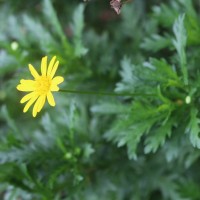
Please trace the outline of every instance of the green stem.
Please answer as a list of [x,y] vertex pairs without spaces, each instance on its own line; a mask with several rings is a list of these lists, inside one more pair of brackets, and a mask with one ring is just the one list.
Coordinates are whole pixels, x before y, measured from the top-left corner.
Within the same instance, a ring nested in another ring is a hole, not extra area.
[[62,89],[58,91],[63,92],[70,93],[79,94],[94,95],[109,96],[156,96],[155,94],[151,94],[137,93],[117,93],[103,92],[87,91],[70,90],[67,89]]

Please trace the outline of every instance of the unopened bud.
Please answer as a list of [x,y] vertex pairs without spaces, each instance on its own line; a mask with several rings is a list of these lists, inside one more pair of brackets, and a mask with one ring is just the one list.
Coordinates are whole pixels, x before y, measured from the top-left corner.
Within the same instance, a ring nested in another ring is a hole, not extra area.
[[192,103],[191,102],[191,97],[189,96],[188,95],[185,99],[185,103],[188,104]]
[[15,51],[18,49],[19,45],[16,41],[15,41],[11,43],[11,48],[14,52]]

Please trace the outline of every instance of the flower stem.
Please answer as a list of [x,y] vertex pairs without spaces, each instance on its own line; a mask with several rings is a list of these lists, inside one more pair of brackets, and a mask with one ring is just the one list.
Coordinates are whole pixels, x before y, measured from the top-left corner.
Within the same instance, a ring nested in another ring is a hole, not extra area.
[[70,90],[67,89],[62,89],[58,91],[63,92],[70,93],[79,94],[94,95],[109,96],[156,96],[155,94],[151,94],[137,93],[119,93],[103,92],[87,91]]

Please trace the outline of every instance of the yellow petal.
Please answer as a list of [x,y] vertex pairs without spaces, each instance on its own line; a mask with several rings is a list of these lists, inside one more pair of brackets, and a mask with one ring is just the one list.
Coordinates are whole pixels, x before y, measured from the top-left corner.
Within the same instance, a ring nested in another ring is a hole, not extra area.
[[47,99],[49,103],[51,106],[55,106],[55,101],[53,96],[51,92],[48,92],[47,95]]
[[51,85],[50,90],[51,91],[59,91],[59,87],[56,85]]
[[40,103],[38,107],[37,112],[40,112],[43,107],[45,103],[46,97],[46,95],[42,95],[40,99]]
[[42,95],[41,97],[40,95],[36,102],[33,108],[33,112],[32,113],[33,117],[36,117],[37,113],[41,110],[44,104],[45,100],[45,95]]
[[53,67],[53,68],[50,74],[50,78],[53,78],[57,70],[59,63],[59,61],[57,61]]
[[20,82],[20,84],[29,85],[34,85],[35,83],[35,81],[33,80],[29,80],[21,79]]
[[64,80],[64,78],[60,76],[55,76],[57,77],[53,78],[52,83],[52,85],[57,85],[63,82]]
[[47,56],[46,56],[42,58],[41,65],[41,70],[42,76],[46,76],[47,68]]
[[27,112],[27,111],[34,102],[35,102],[39,95],[36,95],[30,99],[25,106],[23,110],[23,112]]
[[29,70],[34,78],[37,79],[39,76],[38,72],[36,71],[34,67],[30,64],[29,65]]
[[29,91],[34,91],[35,89],[35,81],[31,80],[26,80],[22,79],[21,81],[20,79],[20,83],[21,84],[17,85],[17,90],[22,91],[28,92]]
[[47,76],[50,76],[51,72],[55,62],[56,58],[56,56],[54,56],[51,60],[49,65],[48,68],[47,72]]
[[20,103],[24,103],[30,99],[35,96],[35,92],[32,92],[26,95],[21,99]]
[[33,107],[33,109],[32,113],[33,117],[36,117],[37,113],[37,109],[40,102],[41,95],[36,101]]
[[64,78],[60,76],[55,76],[57,77],[53,78],[50,89],[50,91],[59,91],[59,87],[57,85],[63,82],[64,80]]

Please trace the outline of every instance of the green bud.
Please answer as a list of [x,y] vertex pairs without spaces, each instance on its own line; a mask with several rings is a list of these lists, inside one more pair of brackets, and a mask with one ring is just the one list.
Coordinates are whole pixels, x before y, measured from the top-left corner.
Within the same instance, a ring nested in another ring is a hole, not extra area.
[[191,102],[191,97],[189,96],[188,95],[185,99],[185,103],[188,104],[192,103]]
[[15,41],[11,43],[11,48],[14,52],[15,51],[18,49],[19,45],[16,41]]
[[65,158],[69,160],[70,159],[72,158],[72,154],[70,152],[65,154]]

